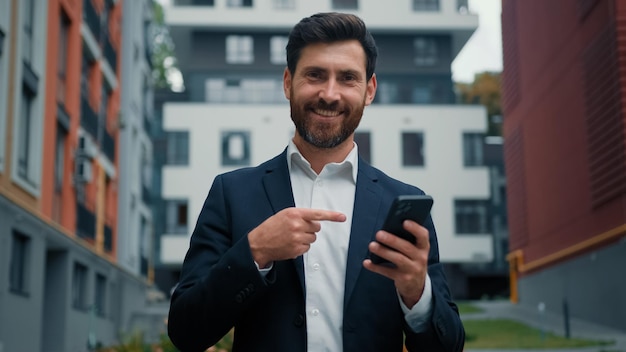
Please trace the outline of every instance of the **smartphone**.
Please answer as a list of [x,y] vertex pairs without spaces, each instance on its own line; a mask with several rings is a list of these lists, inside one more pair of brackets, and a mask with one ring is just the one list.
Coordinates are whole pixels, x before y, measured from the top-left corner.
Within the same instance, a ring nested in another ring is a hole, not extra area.
[[[415,237],[403,228],[402,224],[404,220],[412,220],[423,226],[430,213],[433,203],[432,197],[425,195],[402,195],[394,199],[384,222],[382,229],[383,230],[398,236],[415,244]],[[374,264],[379,264],[389,261],[372,253],[370,253],[370,258]]]

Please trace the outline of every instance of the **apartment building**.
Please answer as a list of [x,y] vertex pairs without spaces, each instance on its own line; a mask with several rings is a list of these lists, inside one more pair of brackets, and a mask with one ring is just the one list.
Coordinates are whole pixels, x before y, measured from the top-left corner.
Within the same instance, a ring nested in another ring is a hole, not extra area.
[[542,302],[548,311],[560,313],[567,317],[577,317],[626,331],[626,280],[623,272],[626,262],[626,142],[625,134],[626,56],[624,49],[626,41],[626,2],[613,0],[579,1],[503,1],[502,12],[504,61],[503,90],[505,161],[508,183],[511,279],[513,300],[533,308]]
[[120,79],[122,59],[126,65],[135,63],[120,53],[124,42],[122,19],[135,15],[142,24],[145,11],[127,11],[126,4],[148,6],[148,1],[94,0],[0,1],[0,351],[81,351],[114,343],[123,331],[130,331],[138,311],[146,305],[146,290],[149,284],[142,271],[120,265],[118,258],[125,235],[139,237],[122,222],[118,210],[118,198],[125,186],[121,176],[129,174],[120,163],[120,108],[123,85],[129,83]]
[[488,170],[483,161],[483,137],[486,130],[486,110],[480,106],[457,105],[451,76],[451,63],[477,27],[478,17],[467,12],[467,1],[447,0],[401,0],[391,3],[374,0],[331,1],[275,0],[243,0],[173,1],[165,11],[186,89],[184,93],[175,95],[176,102],[158,102],[163,131],[157,137],[167,141],[154,160],[163,167],[159,180],[162,201],[156,227],[155,281],[165,291],[175,285],[196,219],[215,175],[236,168],[255,165],[283,151],[294,132],[282,86],[283,71],[286,65],[285,47],[290,29],[302,18],[318,12],[337,11],[353,13],[363,18],[375,38],[380,51],[377,69],[378,89],[374,103],[366,109],[356,136],[359,151],[365,159],[392,176],[422,188],[436,199],[432,213],[438,233],[441,260],[446,263],[457,296],[466,296],[468,279],[460,265],[468,263],[490,263],[493,259],[493,240],[487,217],[490,191]]

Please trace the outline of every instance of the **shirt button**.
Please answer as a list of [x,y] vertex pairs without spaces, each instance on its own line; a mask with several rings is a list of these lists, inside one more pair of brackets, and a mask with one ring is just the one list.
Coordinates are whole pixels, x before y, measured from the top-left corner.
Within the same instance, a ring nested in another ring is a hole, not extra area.
[[316,307],[314,310],[313,308],[311,312],[313,316],[317,316],[319,315],[319,311]]
[[318,187],[322,187],[323,185],[323,181],[321,180],[317,180],[316,183]]
[[313,266],[312,265],[314,271],[318,271],[320,268],[320,264],[318,263],[314,263]]

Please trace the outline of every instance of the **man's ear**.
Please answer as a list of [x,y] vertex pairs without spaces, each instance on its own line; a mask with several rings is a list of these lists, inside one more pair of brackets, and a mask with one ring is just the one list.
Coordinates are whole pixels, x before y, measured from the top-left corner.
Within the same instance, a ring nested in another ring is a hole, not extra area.
[[376,93],[377,85],[376,75],[374,73],[368,82],[367,81],[366,96],[365,105],[370,105],[374,99]]
[[283,78],[283,86],[285,97],[289,100],[290,100],[290,96],[292,80],[291,74],[288,68],[285,68]]

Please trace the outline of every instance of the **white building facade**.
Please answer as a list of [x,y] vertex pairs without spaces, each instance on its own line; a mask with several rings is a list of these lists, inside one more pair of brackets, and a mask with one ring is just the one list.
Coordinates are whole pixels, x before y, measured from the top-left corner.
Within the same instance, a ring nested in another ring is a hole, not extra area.
[[[283,151],[294,132],[287,101],[282,91],[282,73],[286,65],[284,52],[289,30],[302,18],[318,12],[336,11],[353,13],[364,19],[379,46],[379,58],[376,72],[379,86],[374,104],[366,108],[355,138],[364,159],[391,176],[419,187],[435,198],[432,214],[437,229],[442,263],[484,263],[493,260],[493,240],[488,227],[487,204],[490,194],[488,169],[482,164],[482,139],[486,129],[486,110],[480,106],[457,105],[451,78],[451,63],[478,25],[478,17],[467,13],[466,1],[448,0],[403,0],[390,3],[375,0],[333,1],[276,0],[208,1],[180,1],[166,9],[166,22],[170,25],[177,56],[187,89],[184,101],[162,103],[162,129],[168,145],[162,169],[161,193],[163,222],[157,226],[158,245],[156,265],[157,283],[163,287],[175,284],[171,279],[180,269],[196,220],[213,179],[217,174],[245,166],[255,166]],[[159,281],[159,274],[171,278]]]

